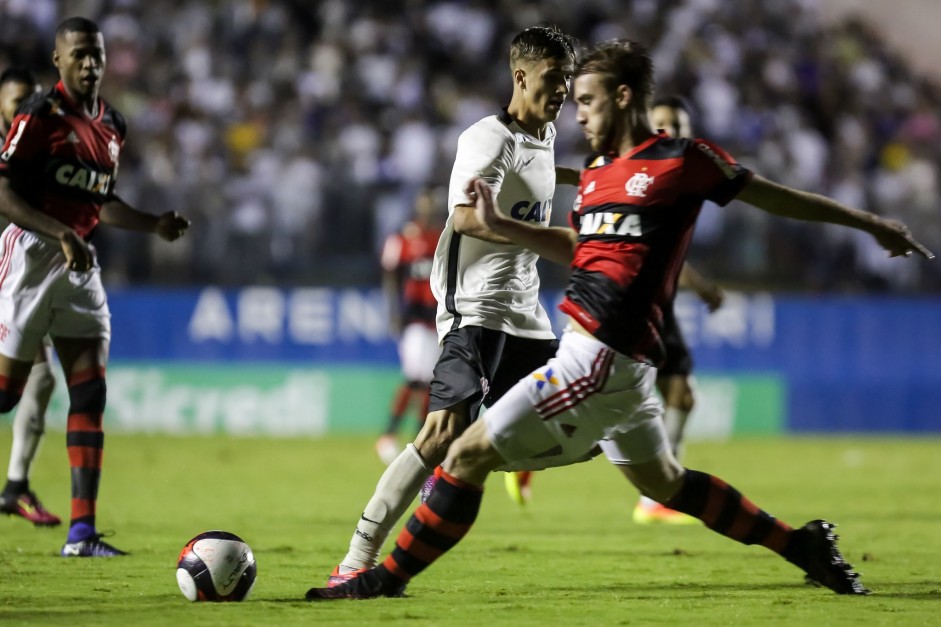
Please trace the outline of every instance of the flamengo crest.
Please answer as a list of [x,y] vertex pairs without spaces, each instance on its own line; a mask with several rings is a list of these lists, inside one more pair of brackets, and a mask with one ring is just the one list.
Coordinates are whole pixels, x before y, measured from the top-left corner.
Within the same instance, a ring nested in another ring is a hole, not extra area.
[[113,163],[117,163],[119,156],[120,146],[116,140],[115,136],[112,135],[111,139],[108,145],[109,154],[111,159]]
[[625,188],[628,196],[642,197],[646,196],[645,192],[648,186],[654,182],[655,178],[639,171],[633,175],[626,183]]

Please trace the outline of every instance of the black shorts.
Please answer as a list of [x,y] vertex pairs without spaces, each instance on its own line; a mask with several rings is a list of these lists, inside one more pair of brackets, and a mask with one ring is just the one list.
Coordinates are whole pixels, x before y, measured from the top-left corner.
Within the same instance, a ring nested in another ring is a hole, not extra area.
[[429,411],[435,411],[449,408],[470,398],[470,418],[475,421],[482,405],[491,406],[521,379],[545,364],[555,355],[559,344],[558,340],[523,339],[506,333],[476,326],[467,326],[450,332],[444,337],[441,354],[435,366],[430,391]]
[[693,361],[678,324],[671,304],[665,311],[662,338],[666,355],[663,363],[658,368],[658,377],[675,376],[688,376],[692,373]]

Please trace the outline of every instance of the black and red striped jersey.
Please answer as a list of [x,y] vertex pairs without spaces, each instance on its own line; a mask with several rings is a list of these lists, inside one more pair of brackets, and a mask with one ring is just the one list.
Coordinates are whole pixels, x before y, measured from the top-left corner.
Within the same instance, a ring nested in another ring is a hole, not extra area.
[[55,218],[73,229],[82,237],[88,237],[98,223],[101,205],[113,195],[119,160],[126,132],[126,124],[123,116],[103,100],[99,98],[98,115],[90,118],[70,99],[61,81],[45,93],[35,94],[21,104],[13,121],[0,157],[0,174],[9,178],[15,191],[31,206]]
[[663,135],[655,135],[620,157],[596,157],[580,176],[579,191],[569,221],[579,233],[572,266],[572,274],[560,308],[601,341],[625,355],[657,365],[665,356],[660,336],[664,309],[674,297],[676,284],[702,203],[707,199],[724,206],[739,193],[753,175],[719,147],[703,139],[673,139]]
[[399,273],[402,285],[401,302],[403,322],[424,322],[434,326],[437,309],[437,302],[432,292],[430,279],[435,250],[441,233],[441,228],[433,228],[416,221],[410,221],[397,233],[390,235],[385,242],[381,257],[381,263],[385,271]]

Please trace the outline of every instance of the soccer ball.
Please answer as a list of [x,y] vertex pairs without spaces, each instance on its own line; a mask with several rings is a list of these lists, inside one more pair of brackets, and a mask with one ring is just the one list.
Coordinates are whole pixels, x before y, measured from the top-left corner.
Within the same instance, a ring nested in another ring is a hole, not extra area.
[[177,566],[177,582],[184,596],[191,601],[243,601],[252,590],[256,577],[256,563],[250,547],[240,538],[234,534],[223,531],[210,531],[197,535],[185,545],[180,554]]

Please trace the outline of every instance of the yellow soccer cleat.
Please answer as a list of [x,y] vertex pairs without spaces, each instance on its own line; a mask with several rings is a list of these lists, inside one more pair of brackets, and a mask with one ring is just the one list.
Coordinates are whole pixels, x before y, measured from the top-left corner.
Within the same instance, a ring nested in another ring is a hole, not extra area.
[[513,501],[521,506],[526,505],[531,499],[531,485],[532,471],[520,471],[518,472],[511,472],[505,473],[505,486],[508,494]]
[[661,504],[651,500],[642,498],[634,508],[632,517],[634,522],[638,524],[654,524],[687,525],[695,524],[700,522],[698,519],[678,511],[669,508]]

